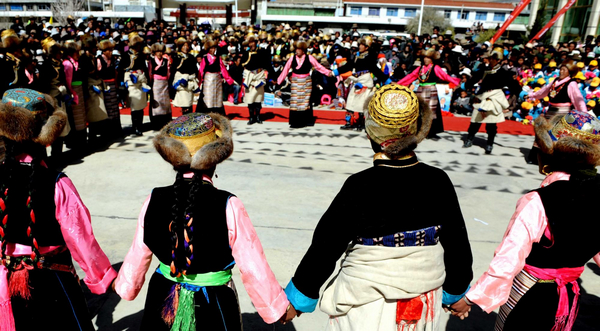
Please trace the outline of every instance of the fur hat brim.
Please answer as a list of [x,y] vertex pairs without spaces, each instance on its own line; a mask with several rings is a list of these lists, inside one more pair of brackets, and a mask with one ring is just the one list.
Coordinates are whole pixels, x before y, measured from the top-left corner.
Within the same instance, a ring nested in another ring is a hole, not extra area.
[[220,137],[200,148],[192,157],[187,147],[180,141],[168,135],[166,132],[167,127],[163,128],[159,134],[154,139],[154,145],[159,154],[163,157],[164,160],[172,164],[176,171],[189,169],[196,170],[207,170],[211,169],[231,156],[233,152],[233,142],[232,138],[233,132],[230,122],[226,117],[215,113],[208,114],[212,119],[216,129],[221,132]]
[[433,118],[433,114],[428,104],[422,98],[418,96],[419,104],[419,116],[417,120],[417,134],[400,139],[399,139],[384,148],[383,152],[391,159],[406,155],[414,150],[420,142],[422,142],[428,135],[431,128]]

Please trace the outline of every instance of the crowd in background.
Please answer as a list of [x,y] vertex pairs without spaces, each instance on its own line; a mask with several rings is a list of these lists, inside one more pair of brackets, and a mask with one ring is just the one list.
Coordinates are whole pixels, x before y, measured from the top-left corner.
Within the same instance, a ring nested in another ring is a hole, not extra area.
[[[272,94],[292,110],[308,109],[307,117],[295,124],[290,113],[290,125],[294,127],[311,125],[313,106],[325,105],[347,110],[348,89],[363,87],[355,82],[349,83],[340,71],[369,53],[367,69],[372,75],[374,88],[400,81],[422,66],[425,53],[435,51],[434,61],[447,75],[459,79],[460,83],[448,83],[453,92],[450,100],[444,100],[450,113],[469,115],[476,111],[474,98],[486,73],[498,69],[506,71],[511,78],[502,84],[509,106],[504,112],[504,118],[529,123],[548,109],[553,88],[544,95],[539,91],[549,86],[560,76],[561,64],[571,63],[569,75],[577,85],[580,96],[572,96],[573,107],[596,112],[600,104],[600,72],[597,59],[600,55],[600,38],[589,36],[582,40],[549,45],[545,44],[518,44],[510,40],[476,42],[478,29],[461,34],[436,29],[420,36],[381,38],[359,32],[359,25],[353,24],[349,30],[318,28],[310,21],[307,25],[286,23],[250,26],[246,25],[221,27],[189,20],[187,25],[175,24],[156,20],[139,24],[129,20],[112,21],[93,17],[78,19],[69,16],[68,23],[61,26],[32,18],[26,24],[18,16],[8,30],[2,30],[2,45],[0,49],[1,93],[12,88],[28,88],[50,94],[69,115],[70,132],[52,146],[59,156],[64,141],[71,148],[82,148],[98,139],[109,139],[123,135],[120,115],[124,108],[131,112],[133,134],[142,135],[143,109],[148,108],[152,125],[158,130],[172,118],[172,107],[182,108],[183,113],[194,111],[224,113],[223,102],[228,100],[235,104],[246,102],[249,109],[249,124],[261,123],[260,113],[262,96],[251,96],[250,102],[244,98],[252,89],[248,82],[248,74],[256,75],[263,70],[254,88]],[[295,56],[302,56],[309,55],[308,74],[296,75],[291,65]],[[348,114],[345,129],[362,129],[364,123]],[[491,68],[488,55],[494,50],[501,68]],[[309,97],[308,106],[297,100],[299,93]],[[350,76],[359,70],[355,66],[349,68]],[[298,83],[298,78],[307,76],[311,79]],[[416,80],[411,86],[416,90],[419,84]]]

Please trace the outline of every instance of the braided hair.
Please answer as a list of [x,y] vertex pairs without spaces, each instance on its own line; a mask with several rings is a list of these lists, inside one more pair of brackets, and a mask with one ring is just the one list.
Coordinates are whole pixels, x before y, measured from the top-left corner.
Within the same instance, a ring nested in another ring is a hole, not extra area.
[[[194,224],[194,216],[193,211],[195,210],[198,199],[198,194],[201,188],[204,184],[202,172],[195,172],[190,184],[185,181],[183,176],[184,172],[180,170],[177,174],[176,181],[174,185],[174,203],[172,207],[172,221],[170,222],[169,229],[171,234],[172,252],[172,259],[170,267],[171,276],[178,277],[182,274],[186,275],[194,258],[193,230]],[[183,240],[185,256],[183,257],[178,256],[179,246],[179,234],[183,235]]]

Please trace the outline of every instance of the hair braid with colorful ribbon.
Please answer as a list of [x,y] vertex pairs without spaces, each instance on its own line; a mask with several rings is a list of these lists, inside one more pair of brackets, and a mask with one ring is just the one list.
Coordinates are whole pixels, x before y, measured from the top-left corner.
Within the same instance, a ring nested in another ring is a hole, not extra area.
[[172,277],[180,277],[181,273],[178,268],[177,251],[179,242],[178,235],[178,229],[180,221],[182,217],[180,210],[181,195],[185,192],[184,188],[186,187],[184,180],[184,172],[178,172],[174,186],[174,203],[171,210],[172,219],[169,225],[169,229],[171,236],[171,240],[172,258],[170,266],[170,273]]
[[30,256],[31,260],[32,265],[36,266],[40,259],[41,255],[39,251],[39,247],[36,239],[34,235],[34,231],[36,223],[35,213],[33,207],[33,197],[36,191],[35,186],[35,178],[36,170],[39,165],[39,160],[35,158],[31,161],[32,170],[29,179],[29,185],[27,202],[27,206],[30,218],[30,221],[27,230],[28,237],[31,239],[32,251]]
[[187,274],[187,270],[190,266],[193,259],[193,228],[194,216],[193,212],[195,208],[197,198],[195,197],[203,184],[202,175],[201,173],[196,173],[193,178],[191,187],[188,195],[186,213],[185,211],[184,230],[184,242],[186,254],[186,270],[182,271],[185,276]]

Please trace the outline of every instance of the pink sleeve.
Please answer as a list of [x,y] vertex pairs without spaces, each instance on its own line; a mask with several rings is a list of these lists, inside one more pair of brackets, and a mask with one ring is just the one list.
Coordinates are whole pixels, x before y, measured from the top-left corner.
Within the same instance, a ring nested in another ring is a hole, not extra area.
[[149,196],[144,203],[138,218],[136,231],[133,242],[125,258],[116,280],[115,285],[115,289],[121,298],[130,301],[136,298],[145,282],[145,276],[151,264],[153,253],[144,243],[144,221],[151,195]]
[[414,70],[414,71],[407,75],[396,84],[407,86],[413,82],[418,78],[418,72],[420,69],[420,67]]
[[67,247],[70,251],[73,258],[79,265],[86,275],[84,281],[92,293],[97,294],[101,294],[105,293],[117,275],[116,271],[112,267],[110,261],[100,247],[93,233],[90,213],[82,201],[75,187],[69,178],[63,176],[56,182],[55,191],[56,217],[60,225],[62,234]]
[[72,84],[73,72],[73,67],[72,63],[68,60],[64,60],[63,63],[64,68],[67,87],[71,94],[76,95],[72,89],[71,82]]
[[289,60],[286,63],[277,80],[277,84],[280,86],[287,76],[291,67],[294,56],[291,56]]
[[516,210],[508,226],[502,242],[497,249],[488,269],[467,294],[468,299],[476,304],[489,313],[506,302],[510,294],[514,277],[524,268],[525,260],[530,253],[534,242],[539,242],[547,226],[547,219],[543,205],[537,192],[531,192],[519,199]]
[[593,259],[598,266],[600,266],[600,253],[596,254],[598,255],[595,255]]
[[289,304],[289,302],[282,288],[277,281],[266,259],[262,246],[249,217],[241,201],[236,197],[231,197],[228,202],[226,211],[227,219],[227,224],[229,231],[229,241],[235,261],[239,268],[242,281],[251,300],[259,314],[266,323],[270,324],[278,321],[285,312]]
[[102,70],[102,66],[101,62],[99,58],[96,59],[97,70],[100,72]]
[[444,81],[454,84],[455,86],[459,86],[460,84],[460,79],[458,78],[452,77],[445,72],[442,68],[436,65],[434,65],[434,70],[437,77]]
[[575,82],[571,82],[568,87],[568,94],[570,98],[572,104],[575,109],[581,112],[587,112],[587,107],[584,99],[581,93],[579,88]]
[[319,63],[313,56],[309,55],[308,55],[310,62],[315,69],[319,72],[324,75],[329,75],[331,71],[326,68]]
[[553,84],[548,84],[539,89],[537,92],[533,92],[533,91],[528,93],[528,97],[534,99],[538,99],[536,100],[542,99],[547,96],[549,92],[552,85]]
[[203,57],[201,63],[200,61],[199,70],[199,76],[198,74],[199,80],[199,84],[202,84],[203,80],[203,76],[205,67],[205,63],[206,59],[207,58]]
[[233,85],[234,83],[234,81],[229,74],[222,60],[219,58],[220,63],[220,67],[222,76],[229,85]]

